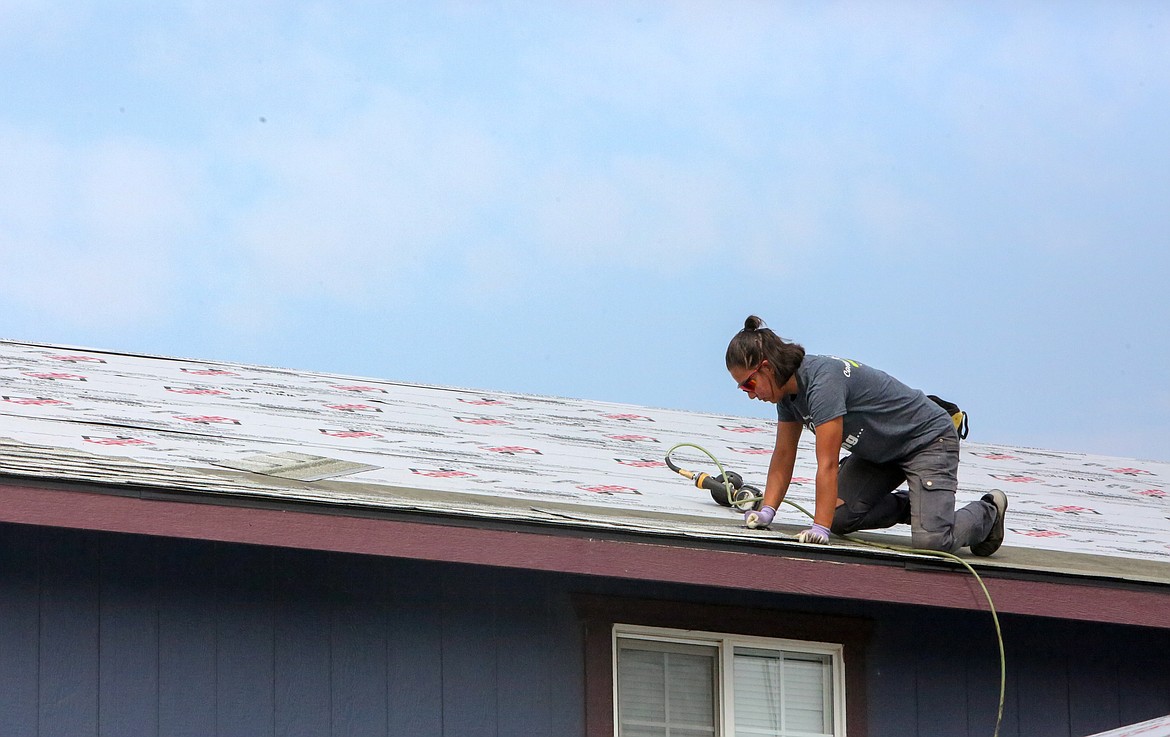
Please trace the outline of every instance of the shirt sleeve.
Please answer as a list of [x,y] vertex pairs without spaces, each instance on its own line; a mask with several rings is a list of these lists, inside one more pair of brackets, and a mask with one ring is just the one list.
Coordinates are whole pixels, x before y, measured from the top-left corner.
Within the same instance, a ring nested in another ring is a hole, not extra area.
[[810,377],[806,391],[811,421],[814,427],[845,415],[847,411],[847,378],[837,362],[833,361],[815,371]]

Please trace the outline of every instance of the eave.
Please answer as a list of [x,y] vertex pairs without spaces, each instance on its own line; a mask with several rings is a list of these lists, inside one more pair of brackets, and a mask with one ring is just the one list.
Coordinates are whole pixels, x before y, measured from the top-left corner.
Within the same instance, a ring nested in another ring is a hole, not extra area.
[[[988,607],[973,577],[955,565],[920,556],[869,556],[847,547],[812,548],[794,543],[766,546],[675,539],[617,530],[592,530],[570,525],[546,526],[521,523],[493,524],[427,514],[405,514],[260,500],[225,500],[163,489],[42,483],[15,479],[0,481],[0,521],[26,525],[339,552],[651,582],[737,589],[749,582],[753,590],[790,595],[984,611]],[[991,566],[980,571],[1000,613],[1163,628],[1170,628],[1170,587],[1078,576],[1043,576]],[[767,571],[768,575],[734,576],[729,571]]]

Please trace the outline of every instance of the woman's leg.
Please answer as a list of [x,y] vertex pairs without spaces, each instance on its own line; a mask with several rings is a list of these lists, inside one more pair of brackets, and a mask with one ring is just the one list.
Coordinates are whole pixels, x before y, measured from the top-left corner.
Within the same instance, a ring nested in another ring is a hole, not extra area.
[[955,511],[959,455],[959,440],[956,434],[947,433],[901,463],[910,489],[912,545],[916,548],[953,552],[985,539],[997,513],[993,505],[980,501],[969,504],[959,510]]
[[841,462],[838,473],[838,504],[831,529],[835,534],[847,534],[858,530],[886,528],[907,520],[907,495],[890,493],[907,479],[900,467],[894,464],[877,464],[852,456],[846,456]]

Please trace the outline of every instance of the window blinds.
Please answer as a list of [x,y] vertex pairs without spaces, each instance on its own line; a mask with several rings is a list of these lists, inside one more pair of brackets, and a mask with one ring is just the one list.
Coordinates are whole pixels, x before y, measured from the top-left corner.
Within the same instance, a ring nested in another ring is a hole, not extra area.
[[737,648],[734,657],[734,716],[736,737],[809,737],[832,734],[832,694],[831,661],[828,655],[799,654],[776,651]]
[[[618,640],[618,683],[617,692],[619,737],[718,737],[723,719],[719,710],[721,645],[694,644],[623,637]],[[732,691],[733,708],[725,721],[734,724],[734,737],[833,737],[833,680],[831,655],[751,647],[735,647],[732,652],[731,671],[723,688]]]
[[618,690],[620,737],[712,737],[716,736],[715,681],[717,648],[647,641],[625,641],[619,649]]

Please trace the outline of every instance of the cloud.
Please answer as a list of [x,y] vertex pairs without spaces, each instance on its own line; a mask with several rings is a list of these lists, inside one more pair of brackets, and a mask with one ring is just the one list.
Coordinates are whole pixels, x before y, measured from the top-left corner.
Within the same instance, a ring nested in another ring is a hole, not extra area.
[[[76,138],[28,134],[12,151],[20,186],[3,199],[17,214],[3,237],[50,254],[89,250],[76,294],[98,288],[84,276],[110,270],[102,282],[146,285],[114,295],[130,308],[157,315],[171,304],[163,292],[192,264],[194,281],[235,324],[274,325],[291,318],[290,303],[381,308],[424,292],[491,294],[498,284],[531,284],[552,273],[586,279],[617,272],[686,278],[718,273],[729,265],[766,265],[768,280],[801,264],[805,274],[827,273],[848,260],[989,248],[987,244],[1097,243],[1083,224],[1086,202],[1105,201],[1114,183],[1135,191],[1150,175],[1131,176],[1112,154],[1084,155],[1103,130],[1126,132],[1140,87],[1130,85],[1086,123],[1067,113],[1091,102],[1116,71],[1157,86],[1144,57],[1115,45],[1151,37],[1134,22],[1104,23],[1092,38],[1109,42],[1102,74],[1084,73],[1095,61],[1065,47],[1084,30],[1045,26],[1046,16],[1034,13],[1012,24],[993,14],[865,5],[717,4],[552,6],[421,5],[399,8],[198,3],[118,24],[136,65],[105,74],[141,91],[135,109],[153,106],[170,116],[134,139],[94,129]],[[1052,198],[1048,212],[1018,207],[1042,196]]]
[[0,53],[7,47],[16,47],[27,50],[30,45],[39,48],[63,48],[63,44],[85,28],[92,19],[92,12],[83,5],[68,6],[36,0],[4,0],[0,5]]
[[726,203],[727,172],[689,166],[657,157],[623,157],[593,165],[570,161],[563,168],[540,171],[535,178],[538,184],[529,203],[535,226],[533,237],[550,253],[579,266],[603,262],[610,268],[632,267],[641,269],[688,265],[720,248],[718,214]]
[[445,258],[444,251],[454,240],[470,238],[469,225],[500,192],[502,163],[496,143],[478,130],[391,90],[380,90],[365,107],[325,130],[275,116],[268,124],[273,131],[261,130],[235,143],[238,163],[261,172],[262,184],[247,207],[239,210],[233,238],[256,273],[269,280],[270,288],[292,291],[310,290],[327,298],[344,302],[364,300],[394,284],[406,284],[422,265]]

